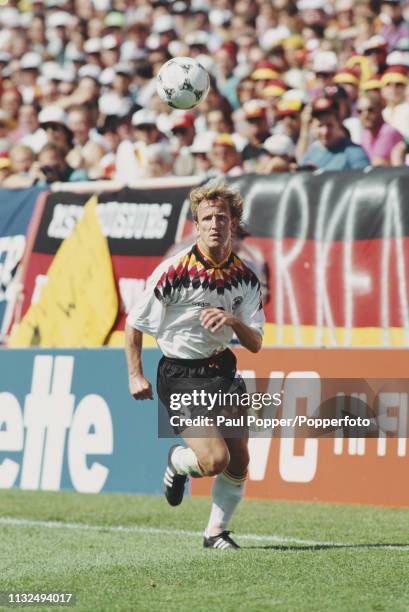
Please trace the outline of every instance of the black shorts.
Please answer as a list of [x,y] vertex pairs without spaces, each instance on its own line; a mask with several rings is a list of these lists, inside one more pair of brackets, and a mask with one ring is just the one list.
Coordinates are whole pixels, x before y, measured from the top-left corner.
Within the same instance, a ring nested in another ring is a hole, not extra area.
[[[212,395],[221,394],[234,394],[239,396],[247,390],[242,378],[237,375],[236,366],[237,362],[234,354],[228,348],[225,351],[209,358],[194,360],[178,359],[163,357],[158,364],[157,377],[157,390],[161,406],[160,411],[165,407],[169,419],[175,415],[188,419],[193,419],[197,417],[211,417],[216,425],[216,415],[222,415],[228,418],[239,418],[243,413],[243,408],[233,401],[228,405],[221,405],[217,402],[213,408],[209,410],[209,404],[200,402],[199,405],[180,405],[177,409],[170,407],[174,402],[175,395],[188,394],[192,396],[195,391],[199,395],[201,391]],[[178,426],[171,425],[175,434],[179,434],[190,425],[183,424]],[[232,435],[228,437],[237,437]]]

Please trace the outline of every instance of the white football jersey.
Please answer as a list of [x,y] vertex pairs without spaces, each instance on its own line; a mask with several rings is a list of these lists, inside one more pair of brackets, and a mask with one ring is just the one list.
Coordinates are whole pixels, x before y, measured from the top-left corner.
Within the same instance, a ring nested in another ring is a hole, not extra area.
[[165,356],[182,359],[199,359],[209,357],[226,349],[233,336],[233,329],[227,325],[215,333],[203,328],[199,318],[201,310],[208,308],[219,308],[238,317],[244,323],[262,335],[265,318],[262,306],[260,284],[256,276],[233,252],[222,262],[217,264],[202,253],[196,243],[162,262],[156,269],[148,280],[145,290],[128,315],[127,324],[156,338],[158,345]]

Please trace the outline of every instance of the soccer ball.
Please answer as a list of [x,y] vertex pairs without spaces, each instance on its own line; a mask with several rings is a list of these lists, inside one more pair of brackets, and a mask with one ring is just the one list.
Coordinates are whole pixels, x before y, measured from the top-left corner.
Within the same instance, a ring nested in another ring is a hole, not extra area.
[[160,98],[171,107],[177,109],[192,109],[202,102],[206,98],[210,85],[209,75],[200,63],[193,59],[188,57],[176,57],[166,62],[161,68],[157,76],[157,91]]

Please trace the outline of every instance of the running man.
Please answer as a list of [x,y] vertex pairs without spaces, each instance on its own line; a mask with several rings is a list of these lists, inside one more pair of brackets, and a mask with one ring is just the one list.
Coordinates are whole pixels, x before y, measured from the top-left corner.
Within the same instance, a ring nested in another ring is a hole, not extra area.
[[[198,388],[197,381],[207,390],[223,389],[231,393],[245,391],[244,383],[236,374],[236,358],[228,347],[234,333],[244,348],[254,353],[261,349],[264,319],[259,281],[252,271],[231,251],[232,235],[241,222],[243,207],[242,196],[223,182],[203,185],[193,190],[190,195],[192,214],[198,236],[196,243],[161,263],[152,274],[142,295],[129,314],[125,331],[130,393],[137,400],[153,399],[152,385],[144,376],[142,366],[142,333],[154,336],[163,354],[158,366],[157,381],[158,396],[167,409],[170,417],[176,413],[170,409],[170,396],[177,391],[188,392],[190,388]],[[216,476],[212,491],[213,502],[208,524],[204,534],[204,548],[236,549],[240,547],[229,537],[228,524],[243,494],[249,459],[247,431],[236,437],[223,437],[222,433],[214,424],[200,427],[176,427],[175,432],[183,437],[186,446],[176,445],[170,449],[164,478],[165,494],[169,505],[176,506],[182,502],[186,480],[190,477]],[[182,407],[184,417],[210,415],[206,406]]]

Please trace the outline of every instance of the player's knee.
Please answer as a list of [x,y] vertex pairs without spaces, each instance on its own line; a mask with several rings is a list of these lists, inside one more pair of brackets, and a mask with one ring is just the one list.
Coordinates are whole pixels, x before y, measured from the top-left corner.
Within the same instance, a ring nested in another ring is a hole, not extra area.
[[214,476],[218,474],[223,472],[227,467],[229,463],[230,459],[230,455],[227,449],[225,451],[221,452],[214,451],[214,452],[208,454],[204,461],[200,463],[205,476]]
[[228,469],[231,473],[239,475],[244,475],[246,474],[250,459],[248,449],[246,445],[237,452],[231,452],[230,457],[230,461],[228,465]]

